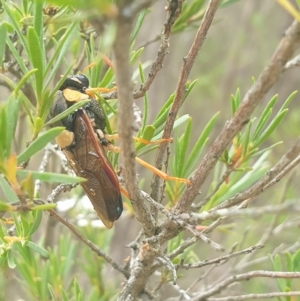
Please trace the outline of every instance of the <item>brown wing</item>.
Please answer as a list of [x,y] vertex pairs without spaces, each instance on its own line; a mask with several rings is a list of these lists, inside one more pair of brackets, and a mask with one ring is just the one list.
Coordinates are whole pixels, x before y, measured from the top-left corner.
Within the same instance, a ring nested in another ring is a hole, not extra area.
[[111,228],[113,226],[113,222],[119,218],[123,210],[122,201],[118,179],[108,159],[102,146],[95,133],[89,118],[84,110],[80,109],[75,113],[74,128],[73,127],[75,145],[63,150],[66,156],[77,176],[83,177],[88,180],[82,184],[85,191],[93,205],[97,214],[107,228]]

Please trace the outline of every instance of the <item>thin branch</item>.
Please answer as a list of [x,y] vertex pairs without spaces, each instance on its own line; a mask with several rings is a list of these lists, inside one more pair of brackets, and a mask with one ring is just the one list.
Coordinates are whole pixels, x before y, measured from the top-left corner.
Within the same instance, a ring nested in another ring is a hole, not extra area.
[[254,252],[256,250],[260,249],[264,247],[263,245],[256,245],[258,246],[253,246],[240,251],[234,252],[230,254],[213,259],[209,260],[205,260],[201,262],[194,264],[179,264],[175,266],[177,269],[182,268],[186,269],[195,268],[201,268],[201,267],[213,264],[219,264],[232,258],[247,254]]
[[58,185],[55,189],[52,190],[51,194],[48,195],[47,200],[48,203],[54,203],[56,199],[61,192],[68,192],[75,188],[75,187],[80,184],[76,183],[78,184],[62,184]]
[[208,276],[217,265],[218,264],[213,264],[215,265],[210,266],[205,273],[198,277],[186,290],[187,292],[193,288],[196,284],[207,277],[208,277]]
[[[215,250],[219,251],[223,251],[225,249],[202,233],[196,230],[194,226],[189,223],[188,219],[185,220],[180,218],[180,216],[173,215],[170,211],[166,210],[164,206],[159,203],[155,202],[148,194],[142,191],[142,193],[145,199],[153,206],[164,214],[171,220],[177,224],[179,226],[187,230],[193,234],[193,236],[194,236],[200,239],[204,242],[212,246]],[[152,238],[149,239],[152,240]]]
[[[247,269],[252,266],[257,266],[257,265],[270,260],[270,256],[268,255],[246,262],[242,262],[237,264],[232,270],[234,272],[245,271],[243,270]],[[288,253],[293,253],[297,251],[300,247],[300,241],[296,241],[291,247],[290,245],[287,249],[283,244],[280,245],[272,251],[271,255],[276,255],[276,254],[280,255]],[[293,226],[297,227],[299,225],[299,221],[298,223]]]
[[176,284],[175,286],[174,284],[172,288],[176,290],[178,293],[178,299],[176,300],[180,301],[187,300],[192,300],[192,299],[186,291],[182,289],[179,285]]
[[210,211],[212,212],[206,211],[198,214],[196,213],[192,213],[186,214],[184,213],[180,215],[180,218],[184,220],[195,221],[199,223],[203,222],[204,220],[217,218],[221,217],[244,216],[250,216],[256,218],[263,215],[283,212],[298,213],[300,209],[299,201],[289,202],[277,205],[272,205],[260,207],[242,209],[234,208],[221,209],[214,211]]
[[[262,236],[256,244],[260,244],[265,245],[270,238],[275,234],[275,228],[278,223],[278,222],[281,217],[281,213],[279,211],[279,213],[275,215],[264,232]],[[288,183],[291,184],[291,180],[294,176],[293,173],[290,173],[285,182],[281,194],[281,196],[279,204],[283,204],[286,200],[286,196],[287,190],[289,186]],[[253,255],[254,254],[248,254],[242,258],[238,264],[235,264],[235,267],[242,264],[250,261]],[[286,221],[282,223],[286,225]],[[289,219],[290,222],[293,219]],[[297,220],[299,220],[298,217]],[[280,226],[282,225],[281,223]]]
[[177,274],[176,269],[174,265],[170,259],[164,254],[161,251],[157,260],[159,261],[165,266],[166,266],[171,273],[172,273],[173,277],[173,285],[176,285],[177,281]]
[[192,236],[194,237],[189,238],[186,240],[178,247],[170,253],[168,255],[170,259],[174,259],[177,256],[182,253],[189,247],[196,243],[200,238],[201,237]]
[[163,61],[168,53],[169,47],[169,40],[171,33],[171,29],[173,25],[177,19],[180,14],[182,6],[183,0],[171,0],[166,10],[168,14],[167,15],[167,19],[164,25],[163,31],[161,37],[161,42],[158,51],[157,56],[153,62],[150,70],[144,83],[140,87],[138,91],[134,91],[134,99],[139,98],[144,96],[146,92],[150,87],[154,80],[157,74],[161,69],[163,65]]
[[149,277],[154,271],[151,265],[154,260],[157,256],[157,250],[154,245],[152,245],[145,243],[141,245],[138,256],[134,260],[132,268],[132,272],[130,276],[119,295],[118,301],[125,301],[130,296],[134,298],[140,294],[144,289],[147,281]]
[[52,217],[53,217],[58,221],[63,224],[81,241],[85,244],[94,252],[99,256],[101,257],[107,262],[114,268],[124,275],[127,279],[129,277],[129,273],[125,270],[108,255],[103,251],[96,245],[89,240],[76,229],[76,227],[69,222],[58,214],[57,214],[55,210],[48,210]]
[[284,71],[285,71],[292,68],[299,67],[300,65],[300,54],[298,55],[294,58],[286,63],[285,68],[284,66]]
[[198,294],[193,300],[196,301],[207,300],[207,298],[221,292],[223,290],[230,285],[236,282],[247,280],[247,281],[252,278],[262,277],[269,278],[273,278],[275,279],[280,278],[289,279],[296,278],[300,278],[300,272],[276,272],[272,271],[256,270],[257,271],[253,271],[233,276],[221,282],[210,289],[203,293]]
[[284,168],[277,176],[266,185],[263,187],[263,191],[267,190],[275,184],[279,182],[285,175],[300,163],[300,156],[299,156],[291,162],[285,167]]
[[[176,117],[183,100],[185,92],[185,86],[198,53],[204,42],[208,31],[220,2],[220,0],[210,0],[204,16],[196,35],[192,45],[187,55],[183,61],[183,65],[181,69],[176,88],[174,101],[168,115],[164,129],[162,138],[165,139],[170,138],[173,128]],[[155,162],[155,166],[160,169],[161,169],[163,161],[167,146],[167,143],[165,143],[160,145],[157,151]],[[151,190],[152,192],[151,197],[156,200],[158,197],[158,189],[160,180],[155,174],[152,179],[151,186]],[[197,196],[199,192],[199,188],[197,194]]]
[[135,152],[132,137],[132,124],[134,119],[133,112],[133,102],[131,77],[130,54],[130,38],[133,20],[133,18],[128,17],[126,3],[125,6],[120,8],[120,12],[117,21],[117,28],[115,42],[113,48],[115,59],[115,70],[118,89],[118,97],[119,101],[118,112],[118,130],[120,141],[121,153],[123,168],[123,174],[125,183],[130,199],[138,220],[142,223],[145,235],[148,236],[152,236],[155,232],[155,222],[145,204],[138,185],[135,168]]
[[226,170],[219,180],[218,182],[211,193],[205,197],[205,199],[196,206],[194,207],[197,211],[198,210],[202,207],[202,205],[207,203],[211,198],[212,196],[216,194],[216,193],[224,182],[235,169],[234,166],[228,166],[226,169]]
[[284,297],[291,297],[300,296],[300,291],[295,291],[291,292],[279,292],[260,294],[252,294],[236,296],[223,297],[217,298],[209,298],[206,300],[211,301],[236,301],[245,300],[262,299],[266,299]]

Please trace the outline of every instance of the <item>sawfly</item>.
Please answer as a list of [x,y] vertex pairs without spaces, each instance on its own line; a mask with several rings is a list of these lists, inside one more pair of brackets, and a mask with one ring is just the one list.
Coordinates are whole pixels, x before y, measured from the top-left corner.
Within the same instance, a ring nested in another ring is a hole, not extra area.
[[89,99],[89,102],[82,107],[53,125],[54,126],[63,126],[66,128],[56,139],[57,144],[62,150],[75,174],[86,179],[81,185],[89,198],[98,216],[107,228],[112,228],[114,221],[119,218],[123,210],[122,200],[118,178],[110,162],[107,157],[104,147],[111,143],[105,139],[105,131],[106,123],[103,111],[98,103],[92,96],[87,94],[87,90],[89,86],[89,79],[83,74],[68,76],[60,88],[57,92],[53,103],[51,107],[48,119],[51,119],[64,111],[75,103],[82,100]]

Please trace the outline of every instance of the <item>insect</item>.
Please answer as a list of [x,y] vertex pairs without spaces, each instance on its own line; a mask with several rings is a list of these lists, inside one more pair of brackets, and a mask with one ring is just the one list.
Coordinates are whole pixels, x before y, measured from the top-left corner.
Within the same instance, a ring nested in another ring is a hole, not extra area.
[[64,111],[73,104],[81,100],[88,99],[90,100],[87,104],[73,113],[52,125],[66,127],[66,130],[61,133],[56,139],[57,144],[60,146],[76,175],[88,179],[82,185],[93,206],[99,217],[107,228],[112,228],[114,221],[120,217],[123,209],[122,201],[118,179],[110,162],[107,157],[104,149],[109,143],[104,137],[106,124],[104,114],[97,101],[87,94],[86,90],[89,86],[89,81],[85,75],[80,74],[67,77],[57,93],[50,111],[49,118],[53,118]]

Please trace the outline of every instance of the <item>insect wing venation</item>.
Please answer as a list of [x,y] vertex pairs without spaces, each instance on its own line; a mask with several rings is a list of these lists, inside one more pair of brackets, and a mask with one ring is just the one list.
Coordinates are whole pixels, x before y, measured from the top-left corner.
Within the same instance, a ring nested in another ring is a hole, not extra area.
[[108,159],[100,142],[97,138],[90,120],[85,110],[80,109],[75,113],[73,129],[75,145],[64,150],[66,156],[76,174],[87,179],[82,185],[92,203],[97,214],[108,229],[113,226],[113,222],[120,217],[123,209],[118,179]]

